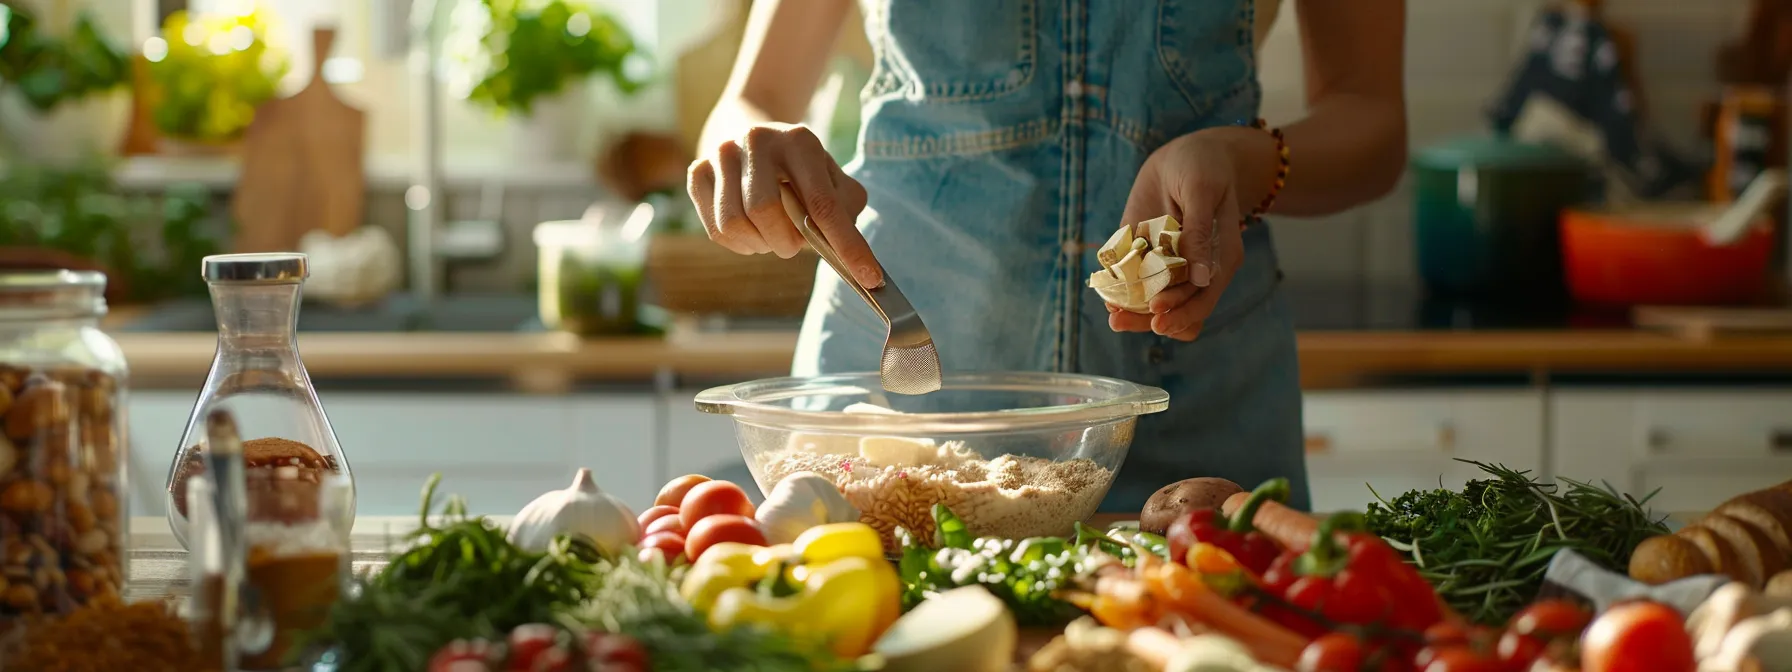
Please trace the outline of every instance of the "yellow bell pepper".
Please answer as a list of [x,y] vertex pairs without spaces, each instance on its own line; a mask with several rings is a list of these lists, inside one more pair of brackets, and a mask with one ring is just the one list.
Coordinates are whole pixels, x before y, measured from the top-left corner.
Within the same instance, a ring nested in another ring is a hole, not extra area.
[[[883,556],[880,537],[873,528],[857,522],[822,525],[806,531],[791,544],[766,548],[739,544],[719,544],[705,552],[686,575],[679,591],[694,608],[706,613],[711,627],[720,630],[744,624],[759,624],[796,635],[824,638],[838,655],[850,657],[866,654],[874,640],[900,616],[900,578]],[[775,595],[767,578],[778,572],[793,594]]]

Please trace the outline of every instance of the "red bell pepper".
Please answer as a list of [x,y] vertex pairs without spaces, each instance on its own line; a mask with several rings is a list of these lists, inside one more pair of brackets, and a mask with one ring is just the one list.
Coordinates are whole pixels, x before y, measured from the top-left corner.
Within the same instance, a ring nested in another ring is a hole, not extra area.
[[1264,483],[1254,490],[1241,508],[1228,520],[1217,508],[1193,511],[1172,523],[1166,533],[1172,560],[1188,565],[1188,552],[1199,544],[1206,543],[1227,551],[1242,566],[1257,575],[1263,574],[1281,553],[1281,548],[1270,538],[1252,527],[1252,520],[1262,503],[1271,499],[1285,503],[1290,493],[1290,482],[1284,478],[1276,478]]
[[[1318,615],[1333,624],[1376,625],[1418,633],[1445,619],[1434,589],[1383,540],[1365,531],[1365,520],[1360,513],[1336,514],[1321,522],[1309,549],[1303,553],[1288,552],[1277,558],[1263,578],[1269,591],[1297,610]],[[1312,631],[1315,623],[1291,612],[1271,615],[1297,631]]]

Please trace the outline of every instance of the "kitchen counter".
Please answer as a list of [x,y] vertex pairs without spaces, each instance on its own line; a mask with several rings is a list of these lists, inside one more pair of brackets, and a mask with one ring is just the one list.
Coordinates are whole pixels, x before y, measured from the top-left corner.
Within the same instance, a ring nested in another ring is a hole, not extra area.
[[[559,333],[341,332],[301,333],[300,346],[304,361],[313,378],[499,378],[527,391],[561,392],[577,382],[645,381],[663,373],[694,379],[737,379],[778,375],[788,370],[797,335],[782,331],[581,339]],[[1303,385],[1308,389],[1350,388],[1391,376],[1416,375],[1610,373],[1733,373],[1792,372],[1792,335],[1738,336],[1699,340],[1631,329],[1581,330],[1491,331],[1301,331],[1298,338]],[[131,367],[134,386],[145,389],[193,386],[203,379],[215,350],[215,336],[199,332],[114,332]]]

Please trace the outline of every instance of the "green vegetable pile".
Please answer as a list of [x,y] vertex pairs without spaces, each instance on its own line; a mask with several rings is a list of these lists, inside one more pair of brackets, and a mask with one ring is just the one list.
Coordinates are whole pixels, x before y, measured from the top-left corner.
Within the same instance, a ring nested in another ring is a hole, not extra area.
[[932,507],[938,548],[918,542],[908,530],[898,529],[901,546],[898,568],[903,585],[903,608],[905,612],[935,594],[966,585],[980,585],[1005,602],[1021,626],[1061,626],[1085,614],[1080,608],[1058,597],[1058,591],[1103,565],[1115,562],[1130,563],[1135,553],[1123,540],[1167,558],[1167,543],[1159,536],[1140,532],[1107,534],[1079,525],[1077,538],[1039,537],[1025,539],[973,538],[965,522],[942,503]]
[[593,629],[629,635],[645,646],[655,672],[692,672],[721,669],[755,672],[827,672],[853,669],[819,649],[765,630],[743,628],[717,633],[678,596],[675,572],[661,562],[641,563],[631,548],[608,559],[585,540],[560,536],[543,552],[526,552],[507,540],[503,528],[483,517],[469,517],[461,497],[448,498],[439,524],[430,524],[439,474],[423,489],[422,526],[407,538],[408,547],[380,571],[358,579],[349,596],[333,606],[324,626],[307,638],[313,651],[327,649],[322,658],[343,672],[425,669],[436,650],[458,638],[500,641],[516,626],[543,622],[569,629]]
[[1631,553],[1644,539],[1669,532],[1660,518],[1652,518],[1644,508],[1649,496],[1640,500],[1589,484],[1559,477],[1560,485],[1539,483],[1527,472],[1461,459],[1480,468],[1492,478],[1469,481],[1460,492],[1442,489],[1410,491],[1388,501],[1375,494],[1379,502],[1368,505],[1369,529],[1403,552],[1454,609],[1476,623],[1498,625],[1536,598],[1551,559],[1560,550],[1571,549],[1606,568],[1625,573]]

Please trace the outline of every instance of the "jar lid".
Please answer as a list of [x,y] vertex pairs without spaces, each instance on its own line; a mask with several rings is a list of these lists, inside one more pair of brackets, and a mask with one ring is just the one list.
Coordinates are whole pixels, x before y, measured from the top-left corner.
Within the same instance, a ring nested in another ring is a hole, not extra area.
[[215,255],[205,257],[202,262],[202,276],[207,283],[270,283],[281,284],[301,282],[308,277],[307,255],[297,253],[251,253]]
[[104,293],[107,280],[105,274],[97,271],[56,270],[52,271],[6,272],[0,274],[0,315],[5,319],[44,319],[62,317],[103,315],[107,309]]
[[1413,164],[1420,167],[1447,170],[1455,170],[1466,167],[1487,168],[1575,168],[1585,165],[1577,156],[1551,145],[1522,142],[1499,136],[1471,136],[1459,138],[1421,150],[1414,158]]

